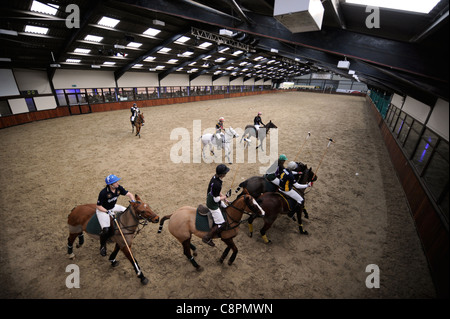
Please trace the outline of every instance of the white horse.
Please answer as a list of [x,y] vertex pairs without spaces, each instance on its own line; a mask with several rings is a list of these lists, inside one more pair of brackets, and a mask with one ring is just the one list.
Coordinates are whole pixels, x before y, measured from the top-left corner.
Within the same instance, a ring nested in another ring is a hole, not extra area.
[[232,138],[240,137],[232,127],[228,127],[230,128],[225,129],[224,138],[223,140],[218,140],[215,134],[208,133],[203,135],[198,139],[202,141],[202,154],[204,159],[206,157],[204,152],[205,146],[209,145],[209,149],[212,156],[215,156],[214,149],[214,145],[219,150],[223,148],[225,151],[225,157],[231,165],[230,154],[231,150],[230,145]]

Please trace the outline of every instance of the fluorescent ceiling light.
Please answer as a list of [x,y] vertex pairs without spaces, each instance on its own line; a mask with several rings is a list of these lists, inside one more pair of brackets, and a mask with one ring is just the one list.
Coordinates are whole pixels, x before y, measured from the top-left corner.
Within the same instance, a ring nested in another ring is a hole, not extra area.
[[126,46],[131,47],[138,48],[143,45],[141,44],[143,43],[131,42]]
[[209,42],[205,42],[199,45],[200,48],[206,48],[210,46],[211,45],[213,44]]
[[0,57],[0,62],[11,62],[11,58],[6,58]]
[[159,65],[155,67],[157,68],[155,69],[160,70],[165,68],[165,66],[161,65]]
[[142,33],[146,35],[154,36],[161,32],[160,30],[152,28],[148,28],[147,30]]
[[172,50],[171,49],[171,48],[164,47],[158,51],[156,52],[159,53],[166,53]]
[[77,48],[73,51],[76,53],[81,53],[86,54],[90,53],[91,50],[89,49]]
[[145,59],[144,60],[144,61],[149,62],[150,62],[156,59],[156,57],[150,57],[152,56],[148,57]]
[[117,63],[115,62],[106,61],[102,64],[105,65],[114,65]]
[[173,64],[179,61],[178,60],[178,59],[171,59],[166,62],[168,63]]
[[217,59],[216,58],[215,62],[221,62],[227,58],[221,57]]
[[94,42],[98,42],[102,41],[103,37],[91,35],[87,35],[84,39],[84,40]]
[[139,68],[143,66],[143,64],[135,64],[135,65],[131,67],[133,68]]
[[79,59],[69,59],[71,58],[65,60],[67,61],[64,62],[71,63],[79,63],[82,61]]
[[226,47],[218,52],[222,53],[226,51],[229,50],[229,47]]
[[43,34],[47,34],[49,29],[44,27],[39,27],[28,25],[26,25],[25,28],[25,32],[32,33]]
[[254,61],[258,61],[264,58],[263,56],[259,56],[255,58]]
[[428,0],[426,1],[422,0],[346,0],[346,3],[353,4],[358,4],[362,5],[378,7],[392,9],[405,11],[409,11],[428,14],[436,5],[441,0]]
[[175,43],[184,43],[188,41],[189,39],[190,41],[190,38],[185,36],[182,36],[176,40]]
[[119,20],[103,16],[98,22],[99,25],[101,25],[113,28],[121,21]]
[[195,68],[191,69],[191,72],[197,72],[198,70],[198,68]]
[[243,53],[245,51],[239,50],[235,51],[232,55],[236,55],[235,56]]
[[31,9],[29,10],[33,11],[51,15],[56,15],[57,12],[59,7],[58,5],[50,4],[45,4],[35,0],[32,3]]

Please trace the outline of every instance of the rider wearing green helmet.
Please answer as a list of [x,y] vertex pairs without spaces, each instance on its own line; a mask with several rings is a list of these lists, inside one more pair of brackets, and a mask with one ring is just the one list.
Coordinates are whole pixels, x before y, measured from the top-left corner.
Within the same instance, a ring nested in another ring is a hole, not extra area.
[[266,176],[265,174],[266,179],[278,186],[279,186],[279,178],[284,169],[284,164],[287,160],[287,158],[285,154],[281,154],[278,159],[278,161],[273,163],[269,168],[267,171]]

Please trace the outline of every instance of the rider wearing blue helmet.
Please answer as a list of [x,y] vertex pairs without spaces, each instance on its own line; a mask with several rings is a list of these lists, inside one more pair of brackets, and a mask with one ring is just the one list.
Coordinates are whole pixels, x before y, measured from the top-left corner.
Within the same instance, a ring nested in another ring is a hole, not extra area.
[[113,217],[115,216],[115,212],[122,212],[127,209],[123,206],[117,204],[117,200],[120,195],[124,195],[129,197],[132,202],[134,202],[135,198],[133,194],[124,189],[119,183],[120,178],[113,174],[109,174],[105,179],[106,187],[100,191],[97,202],[96,211],[97,217],[99,222],[102,229],[100,236],[100,253],[102,256],[106,256],[106,241],[109,236],[110,226],[110,216]]

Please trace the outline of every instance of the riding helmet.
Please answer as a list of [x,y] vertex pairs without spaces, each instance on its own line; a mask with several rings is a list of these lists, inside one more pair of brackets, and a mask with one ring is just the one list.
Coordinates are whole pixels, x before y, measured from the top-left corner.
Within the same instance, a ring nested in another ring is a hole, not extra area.
[[287,159],[286,155],[285,154],[281,154],[279,157],[280,162],[282,159],[282,161],[286,161]]
[[111,175],[108,175],[105,179],[106,184],[109,185],[110,185],[120,180],[122,178],[120,178],[113,174],[109,174]]
[[297,168],[298,164],[296,162],[292,161],[288,163],[287,168],[290,170],[295,170]]
[[227,167],[227,166],[223,164],[219,164],[216,168],[216,174],[218,175],[222,175],[228,173],[229,170],[231,169]]

